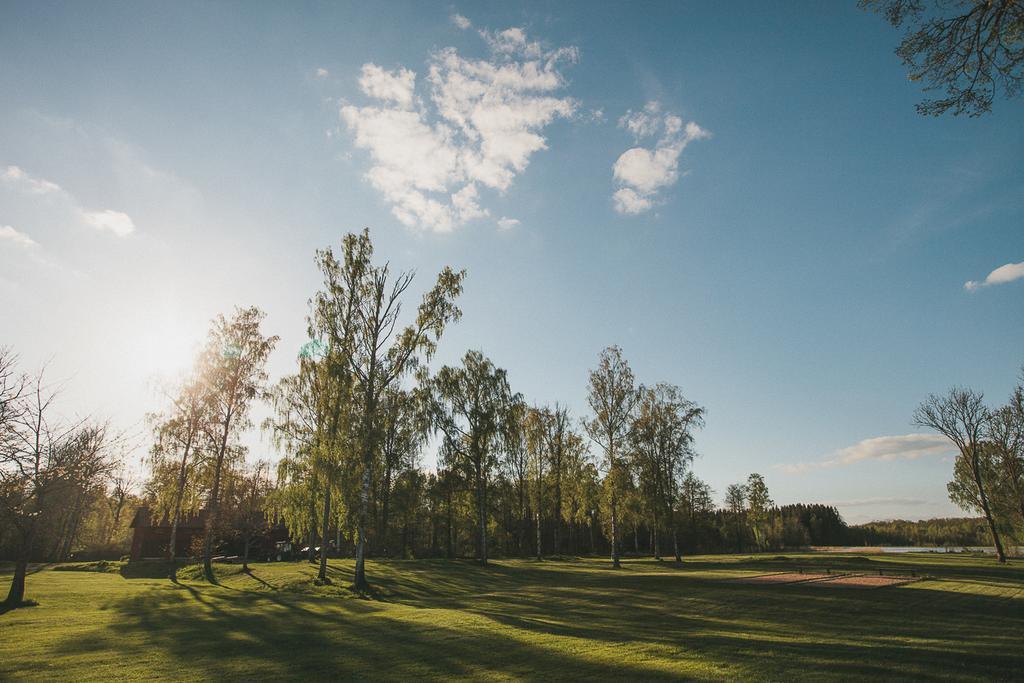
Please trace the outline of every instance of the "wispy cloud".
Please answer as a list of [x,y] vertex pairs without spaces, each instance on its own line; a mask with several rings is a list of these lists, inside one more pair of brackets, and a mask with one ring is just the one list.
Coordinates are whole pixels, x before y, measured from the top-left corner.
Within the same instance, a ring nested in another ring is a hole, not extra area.
[[1017,263],[1008,263],[993,270],[988,275],[983,281],[969,281],[964,284],[964,289],[971,292],[978,290],[979,288],[1008,283],[1020,279],[1024,278],[1024,262]]
[[329,77],[330,73],[328,69],[321,67],[316,69],[315,74],[316,78],[320,79],[324,79]]
[[135,230],[134,222],[128,215],[122,212],[108,209],[102,210],[90,210],[83,208],[72,194],[56,183],[30,174],[18,166],[10,165],[0,174],[0,182],[21,192],[31,195],[52,195],[61,199],[81,218],[82,223],[97,230],[110,232],[119,237],[125,237]]
[[915,459],[926,456],[947,454],[952,450],[952,446],[946,438],[940,435],[926,434],[907,434],[909,435],[875,437],[863,440],[854,445],[838,450],[827,458],[817,461],[774,465],[775,468],[787,473],[794,474],[828,468],[847,466],[870,460],[887,462],[903,459]]
[[520,220],[513,218],[503,217],[498,219],[497,223],[499,230],[505,231],[510,230],[520,224]]
[[451,16],[451,20],[453,24],[457,27],[462,30],[466,30],[472,27],[472,24],[469,19],[462,15],[456,13]]
[[57,184],[50,181],[32,176],[18,166],[10,165],[0,175],[0,181],[30,194],[41,195],[55,193],[63,193],[62,188]]
[[[429,56],[423,96],[417,96],[417,73],[402,67],[390,71],[373,63],[364,64],[358,81],[362,93],[376,102],[368,106],[342,105],[340,117],[353,137],[355,146],[368,152],[373,163],[364,177],[389,203],[396,218],[407,226],[445,233],[469,221],[490,215],[481,204],[480,188],[488,188],[503,193],[527,167],[533,154],[548,147],[542,130],[556,119],[572,116],[578,106],[572,98],[555,95],[566,86],[562,67],[577,60],[575,47],[547,48],[529,39],[521,28],[510,28],[499,32],[477,31],[491,51],[488,59],[468,59],[451,47],[435,51]],[[457,14],[452,21],[462,29],[472,25]]]
[[847,508],[852,507],[869,507],[885,505],[918,506],[930,506],[935,504],[933,502],[921,499],[896,497],[878,497],[874,498],[867,498],[835,501],[825,504],[830,504],[839,507]]
[[98,230],[111,232],[120,237],[124,237],[130,234],[136,229],[133,221],[126,213],[110,210],[104,210],[102,211],[83,211],[82,214],[83,221],[88,225]]
[[[659,191],[674,184],[679,177],[678,166],[680,156],[690,142],[707,138],[711,134],[693,122],[684,123],[679,116],[669,113],[663,113],[659,102],[651,101],[640,111],[629,111],[619,119],[619,126],[631,132],[638,146],[628,149],[620,155],[613,165],[613,176],[617,188],[612,196],[616,211],[623,214],[637,214],[645,212],[654,206]],[[639,146],[640,141],[658,137],[653,147]]]
[[32,238],[9,225],[0,225],[0,240],[10,243],[22,248],[31,248],[39,245]]

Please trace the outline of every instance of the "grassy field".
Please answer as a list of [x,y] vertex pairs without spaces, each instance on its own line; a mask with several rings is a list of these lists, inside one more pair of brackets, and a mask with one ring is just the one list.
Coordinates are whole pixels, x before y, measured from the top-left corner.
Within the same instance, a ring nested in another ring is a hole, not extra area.
[[[585,679],[610,676],[634,679],[821,680],[878,679],[1019,680],[1024,674],[1024,562],[1000,568],[991,558],[927,555],[856,556],[808,555],[690,557],[681,565],[643,560],[626,561],[622,570],[612,571],[605,560],[496,561],[486,570],[471,563],[423,560],[369,563],[368,569],[379,595],[372,600],[355,597],[344,588],[351,579],[351,561],[332,561],[333,586],[313,587],[314,568],[304,563],[255,565],[250,576],[233,566],[221,567],[221,586],[207,585],[186,570],[178,583],[158,578],[127,578],[120,573],[42,570],[29,576],[28,594],[40,604],[0,615],[0,680],[107,679],[373,678]],[[878,569],[908,568],[931,577],[900,587],[862,589],[801,585],[750,585],[732,579],[811,566],[877,574]],[[5,594],[10,575],[0,576],[0,588]]]

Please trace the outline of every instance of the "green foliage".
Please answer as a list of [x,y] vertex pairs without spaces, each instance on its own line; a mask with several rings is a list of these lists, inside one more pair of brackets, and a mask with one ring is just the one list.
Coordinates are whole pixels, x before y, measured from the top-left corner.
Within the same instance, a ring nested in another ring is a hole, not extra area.
[[896,53],[908,68],[910,80],[926,82],[925,91],[944,91],[944,96],[931,100],[927,99],[916,106],[919,114],[938,115],[950,110],[956,115],[978,116],[991,110],[995,95],[1001,91],[1007,98],[1019,95],[1024,77],[1024,4],[1017,0],[958,0],[952,3],[941,0],[860,0],[861,7],[880,13],[895,27],[908,27]]

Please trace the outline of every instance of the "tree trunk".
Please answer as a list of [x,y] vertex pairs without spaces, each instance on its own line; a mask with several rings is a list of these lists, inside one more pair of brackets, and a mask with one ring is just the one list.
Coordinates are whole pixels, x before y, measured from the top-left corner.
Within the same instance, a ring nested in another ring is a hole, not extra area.
[[536,558],[538,561],[542,560],[542,531],[541,524],[542,522],[539,510],[535,513],[536,525]]
[[187,462],[191,450],[192,438],[190,434],[183,450],[183,455],[179,471],[175,496],[175,505],[173,515],[168,552],[168,561],[173,563],[176,557],[176,544],[177,530],[180,518],[182,501],[183,499],[187,473]]
[[381,553],[385,556],[390,557],[389,548],[389,506],[391,479],[391,467],[385,463],[384,479],[381,492],[382,504],[381,526],[379,532],[379,541],[381,548]]
[[973,467],[971,468],[979,494],[981,505],[993,539],[998,561],[1001,563],[1006,563],[1006,558],[1004,550],[990,507],[987,495],[984,489],[980,473],[980,467],[976,456],[972,461]]
[[561,471],[561,455],[560,453],[556,464],[555,477],[555,502],[553,536],[553,554],[558,555],[562,553],[560,531],[562,522],[561,515],[562,502],[561,497],[560,475]]
[[362,477],[360,496],[360,506],[357,525],[357,541],[355,571],[353,586],[357,591],[366,591],[369,587],[365,574],[366,538],[366,522],[369,504],[369,496],[371,480],[372,450],[364,459],[364,470]]
[[654,524],[651,533],[652,543],[654,556],[656,560],[661,560],[660,553],[660,538],[659,540],[660,523],[659,516],[657,510],[657,501],[654,508]]
[[483,567],[487,565],[486,511],[486,483],[483,476],[480,458],[477,458],[476,468],[477,490],[477,498],[479,533],[478,552],[478,561]]
[[69,525],[65,536],[63,545],[60,556],[60,561],[65,562],[69,558],[74,541],[77,536],[81,522],[83,502],[80,494],[72,511]]
[[17,557],[11,585],[4,604],[7,609],[13,609],[20,606],[24,602],[27,571],[27,566],[30,558],[35,535],[33,522],[27,533],[23,538],[22,547]]
[[676,518],[676,513],[674,507],[670,511],[673,545],[673,550],[676,563],[681,562],[681,554],[679,549],[678,536],[678,530]]
[[250,547],[250,534],[246,531],[244,541],[243,564],[242,572],[249,572],[248,562]]
[[321,549],[319,566],[318,579],[321,583],[327,583],[327,578],[326,570],[327,568],[327,557],[330,519],[331,511],[331,486],[329,481],[325,488],[322,529],[320,549]]
[[592,511],[588,525],[589,547],[589,555],[596,555],[596,548],[594,536],[595,516]]
[[203,565],[204,575],[209,583],[216,583],[212,567],[212,554],[219,504],[219,497],[223,463],[227,448],[227,442],[231,418],[229,413],[222,435],[220,449],[215,463],[214,478],[207,517],[206,530],[203,553]]
[[618,548],[618,530],[617,525],[618,521],[617,510],[617,497],[615,493],[614,482],[612,484],[611,499],[611,557],[613,568],[616,569],[620,568],[620,562]]
[[453,523],[452,500],[452,493],[450,487],[446,492],[447,509],[446,522],[447,535],[446,542],[447,557],[450,561],[454,557],[453,540]]

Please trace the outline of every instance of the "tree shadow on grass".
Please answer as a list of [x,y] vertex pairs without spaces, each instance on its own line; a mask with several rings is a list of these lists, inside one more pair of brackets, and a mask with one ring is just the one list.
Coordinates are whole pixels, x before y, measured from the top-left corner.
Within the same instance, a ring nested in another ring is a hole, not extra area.
[[[256,584],[228,582],[219,588],[202,583],[165,584],[110,604],[119,617],[112,628],[62,642],[59,652],[73,656],[95,651],[110,652],[128,666],[159,653],[178,664],[175,676],[235,679],[257,673],[264,678],[478,678],[488,676],[576,679],[617,676],[629,679],[708,677],[785,680],[804,678],[1006,679],[1024,666],[1024,601],[1012,597],[1013,587],[995,595],[946,592],[941,581],[905,589],[830,591],[809,586],[761,586],[734,584],[675,570],[607,572],[523,563],[497,563],[485,569],[470,563],[404,561],[372,564],[372,574],[387,602],[341,599],[341,595],[294,592],[274,578],[278,568],[259,568],[249,576]],[[339,584],[350,578],[350,562],[334,562],[327,569]],[[316,570],[289,574],[288,581],[308,587]]]

